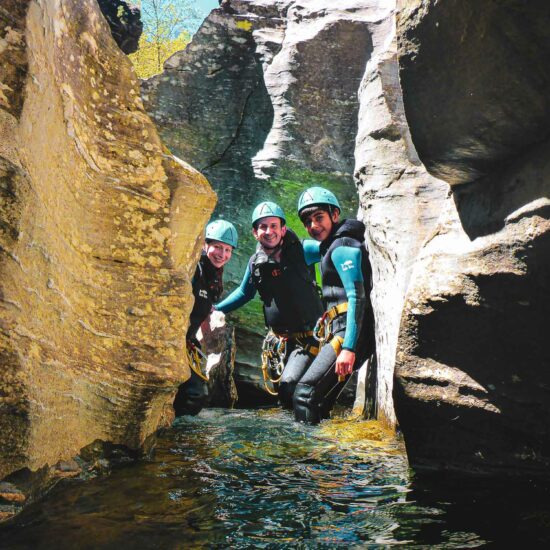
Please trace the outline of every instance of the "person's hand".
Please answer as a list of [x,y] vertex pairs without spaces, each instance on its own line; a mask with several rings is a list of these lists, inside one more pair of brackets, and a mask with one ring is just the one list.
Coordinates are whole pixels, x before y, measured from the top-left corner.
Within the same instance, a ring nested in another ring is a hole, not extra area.
[[351,351],[347,350],[341,350],[337,358],[336,363],[335,370],[336,374],[340,377],[344,377],[352,373],[355,360],[355,353]]

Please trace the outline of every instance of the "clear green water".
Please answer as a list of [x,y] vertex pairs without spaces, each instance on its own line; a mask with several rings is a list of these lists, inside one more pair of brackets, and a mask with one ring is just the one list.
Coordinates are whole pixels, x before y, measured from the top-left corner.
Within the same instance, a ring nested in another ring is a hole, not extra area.
[[399,544],[407,548],[460,548],[485,546],[491,543],[496,547],[533,547],[550,542],[547,490],[538,490],[539,498],[524,499],[502,484],[490,487],[477,482],[473,488],[461,483],[422,485],[412,479],[401,445],[394,441],[354,440],[361,424],[350,425],[349,429],[333,421],[316,428],[295,424],[288,413],[278,410],[210,410],[194,418],[183,418],[159,437],[153,458],[115,470],[112,475],[87,481],[65,480],[40,502],[30,506],[14,520],[0,526],[0,548],[142,549],[155,548],[383,548]]

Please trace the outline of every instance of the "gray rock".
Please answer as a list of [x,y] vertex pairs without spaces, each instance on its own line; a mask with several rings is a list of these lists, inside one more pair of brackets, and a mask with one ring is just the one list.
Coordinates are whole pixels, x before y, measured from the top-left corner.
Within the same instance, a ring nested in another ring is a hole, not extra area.
[[550,308],[550,230],[549,97],[550,70],[548,66],[550,7],[546,2],[451,2],[407,1],[399,17],[400,70],[406,114],[419,156],[431,172],[450,183],[450,195],[443,201],[440,217],[418,254],[407,291],[399,333],[396,370],[396,410],[412,464],[418,467],[506,473],[547,472],[550,461],[550,402],[548,398],[550,353],[547,343],[546,319]]
[[199,335],[203,349],[208,358],[206,368],[206,372],[208,376],[209,398],[209,407],[223,407],[232,408],[238,400],[238,396],[234,378],[235,359],[234,328],[226,325],[224,313],[214,311],[202,326]]
[[129,54],[136,52],[138,48],[140,39],[143,29],[143,23],[141,20],[141,13],[139,8],[124,0],[98,0],[99,6],[110,27],[113,37],[120,48],[124,53]]

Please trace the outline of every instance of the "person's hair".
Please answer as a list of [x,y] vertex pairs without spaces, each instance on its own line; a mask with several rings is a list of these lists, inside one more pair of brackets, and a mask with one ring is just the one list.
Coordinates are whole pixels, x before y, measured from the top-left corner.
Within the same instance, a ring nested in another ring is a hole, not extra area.
[[340,211],[338,208],[331,205],[325,204],[315,204],[305,208],[300,211],[299,216],[302,222],[305,223],[305,220],[316,211],[321,210],[327,212],[332,217],[332,212],[336,211]]
[[[287,222],[278,216],[264,216],[267,217],[276,217],[280,220],[281,224],[281,228],[285,226]],[[258,224],[264,218],[260,218],[254,222],[253,225],[253,229],[256,230],[257,230]]]

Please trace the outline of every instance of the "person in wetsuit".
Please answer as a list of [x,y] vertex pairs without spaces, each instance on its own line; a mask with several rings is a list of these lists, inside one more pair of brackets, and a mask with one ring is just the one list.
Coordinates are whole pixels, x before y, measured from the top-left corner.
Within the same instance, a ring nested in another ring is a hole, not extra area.
[[[253,234],[258,242],[256,251],[250,259],[241,284],[224,300],[215,306],[217,310],[228,313],[242,306],[253,298],[258,291],[263,304],[265,323],[269,330],[264,343],[264,350],[285,347],[282,371],[272,372],[274,366],[270,366],[270,379],[283,407],[292,409],[292,398],[296,384],[311,363],[318,349],[312,330],[323,309],[315,279],[314,269],[306,265],[302,245],[295,233],[286,226],[286,220],[283,210],[274,202],[262,202],[254,210],[252,218]],[[264,359],[264,369],[268,369]]]
[[311,187],[301,194],[298,204],[298,213],[309,234],[315,240],[304,240],[305,261],[310,265],[320,261],[322,284],[322,293],[326,309],[318,326],[322,346],[320,352],[297,384],[294,396],[294,414],[297,421],[315,424],[328,417],[338,395],[345,384],[346,377],[362,364],[373,351],[374,343],[374,320],[370,298],[372,272],[364,237],[365,227],[361,221],[348,219],[340,220],[340,206],[334,194],[322,187]]
[[208,386],[206,378],[200,370],[200,361],[198,356],[200,345],[197,339],[197,333],[202,323],[206,321],[212,310],[213,303],[219,300],[223,291],[223,266],[230,260],[233,250],[237,247],[238,239],[237,232],[233,224],[224,220],[216,220],[207,225],[205,244],[192,281],[192,288],[195,301],[190,317],[186,340],[188,355],[192,364],[191,377],[179,387],[174,403],[175,416],[188,415],[196,415],[202,410],[208,398]]

